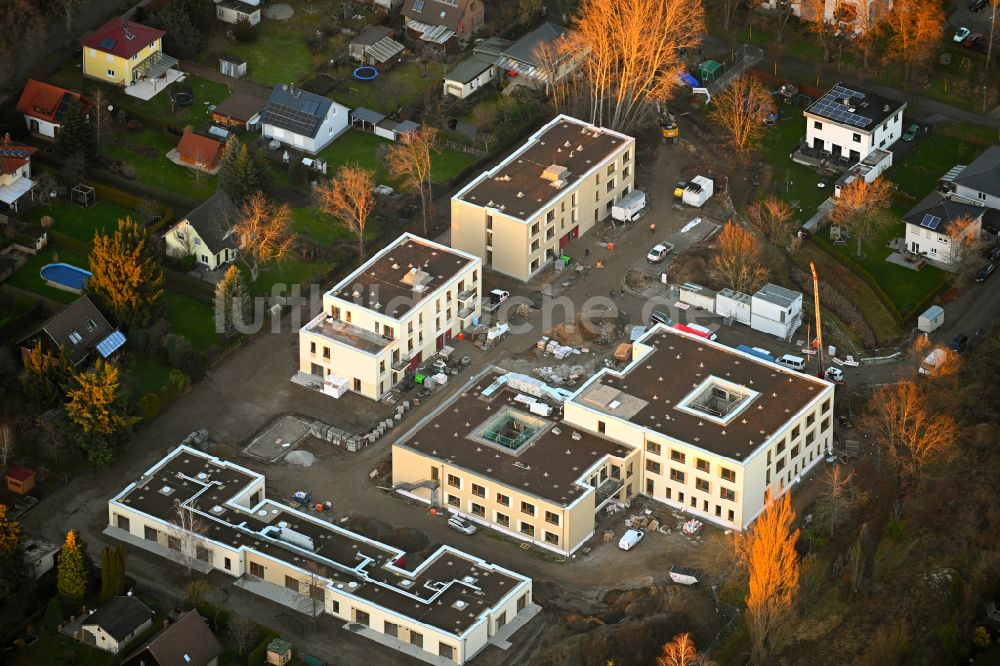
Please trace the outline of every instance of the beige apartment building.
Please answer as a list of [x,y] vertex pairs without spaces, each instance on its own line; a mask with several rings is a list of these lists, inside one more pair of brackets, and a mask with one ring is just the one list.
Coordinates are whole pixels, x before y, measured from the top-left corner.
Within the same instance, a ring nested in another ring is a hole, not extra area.
[[300,329],[300,372],[313,376],[326,393],[338,398],[348,389],[377,401],[399,382],[407,370],[411,371],[472,325],[481,313],[481,262],[478,257],[407,233],[403,235],[323,295],[323,312]]
[[521,280],[528,280],[563,253],[565,246],[609,216],[613,205],[632,190],[634,185],[635,140],[627,135],[591,125],[561,114],[541,128],[519,149],[488,172],[482,174],[459,191],[451,200],[451,244],[455,248],[481,258],[485,266]]
[[349,531],[266,498],[265,477],[250,470],[181,445],[109,501],[107,535],[207,573],[215,569],[237,579],[235,585],[312,617],[325,613],[354,626],[352,631],[409,654],[419,648],[422,660],[439,664],[440,658],[462,665],[491,643],[502,643],[541,609],[532,602],[532,580],[445,545],[415,567],[407,569],[405,552]]
[[499,531],[566,555],[573,552],[594,533],[595,514],[610,502],[624,502],[638,493],[723,527],[744,530],[763,509],[766,489],[779,496],[822,460],[832,447],[834,386],[824,380],[789,370],[731,348],[660,325],[633,345],[633,362],[621,372],[603,369],[572,394],[529,377],[495,370],[479,376],[393,446],[393,478],[397,492],[446,508]]

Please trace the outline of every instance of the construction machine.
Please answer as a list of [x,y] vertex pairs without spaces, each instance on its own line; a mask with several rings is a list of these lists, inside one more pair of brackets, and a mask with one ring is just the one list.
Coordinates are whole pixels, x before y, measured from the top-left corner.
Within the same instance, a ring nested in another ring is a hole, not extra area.
[[664,109],[660,118],[660,130],[663,142],[677,143],[679,136],[679,127],[674,114],[667,109]]

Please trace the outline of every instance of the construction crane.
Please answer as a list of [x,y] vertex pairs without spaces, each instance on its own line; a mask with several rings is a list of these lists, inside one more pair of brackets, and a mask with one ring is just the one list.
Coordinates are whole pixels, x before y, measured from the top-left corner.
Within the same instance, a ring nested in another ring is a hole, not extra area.
[[825,378],[824,365],[822,331],[821,322],[820,299],[819,293],[818,276],[814,263],[810,260],[810,266],[813,286],[815,315],[817,329],[816,336],[816,340],[818,351],[819,366],[818,377]]

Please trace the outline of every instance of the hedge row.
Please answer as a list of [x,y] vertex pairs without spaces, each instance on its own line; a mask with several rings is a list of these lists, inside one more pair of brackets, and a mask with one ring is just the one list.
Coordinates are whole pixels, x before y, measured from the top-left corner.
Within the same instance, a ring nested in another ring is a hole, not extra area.
[[[132,210],[138,210],[144,202],[144,198],[121,190],[102,183],[86,179],[85,184],[93,187],[97,196],[102,199]],[[162,218],[149,227],[150,232],[154,233],[174,217],[174,209],[161,205]]]

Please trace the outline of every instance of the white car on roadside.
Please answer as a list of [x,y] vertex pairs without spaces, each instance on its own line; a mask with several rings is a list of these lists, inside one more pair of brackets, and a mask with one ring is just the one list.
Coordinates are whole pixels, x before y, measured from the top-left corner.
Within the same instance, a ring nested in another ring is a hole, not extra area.
[[645,534],[643,530],[639,529],[629,529],[622,537],[619,542],[619,548],[626,551],[630,550],[642,540]]
[[448,519],[448,526],[455,530],[467,535],[475,534],[478,530],[476,526],[470,521],[460,516],[454,515]]
[[651,249],[647,255],[647,260],[651,263],[657,263],[665,259],[674,246],[668,243],[659,243]]

